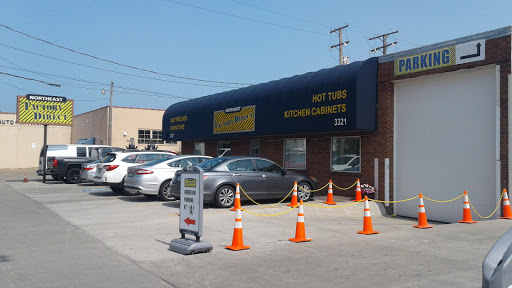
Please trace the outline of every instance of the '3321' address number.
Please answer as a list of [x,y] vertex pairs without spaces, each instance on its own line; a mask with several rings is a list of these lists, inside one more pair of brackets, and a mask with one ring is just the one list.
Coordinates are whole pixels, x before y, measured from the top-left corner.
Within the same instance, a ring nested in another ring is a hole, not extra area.
[[334,121],[334,126],[343,126],[347,125],[347,119],[345,118],[335,118]]

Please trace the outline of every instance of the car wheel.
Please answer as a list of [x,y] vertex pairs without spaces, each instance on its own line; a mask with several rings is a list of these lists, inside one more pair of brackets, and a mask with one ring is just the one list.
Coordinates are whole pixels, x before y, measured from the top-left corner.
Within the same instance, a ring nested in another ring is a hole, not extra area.
[[165,180],[160,187],[158,197],[163,201],[172,201],[177,200],[171,194],[171,180]]
[[215,198],[215,203],[217,207],[224,208],[228,208],[232,206],[234,202],[235,195],[235,191],[233,187],[231,186],[226,185],[221,187],[217,190],[217,192]]
[[73,169],[69,169],[66,173],[66,182],[72,184],[80,183],[81,182],[80,173],[80,169],[78,168],[71,168]]
[[110,189],[114,192],[119,194],[123,192],[123,188],[118,187],[110,186]]
[[298,200],[302,200],[305,202],[309,201],[312,197],[312,192],[310,192],[311,188],[310,184],[306,182],[301,182],[298,186],[303,189],[298,189],[297,193],[298,199]]

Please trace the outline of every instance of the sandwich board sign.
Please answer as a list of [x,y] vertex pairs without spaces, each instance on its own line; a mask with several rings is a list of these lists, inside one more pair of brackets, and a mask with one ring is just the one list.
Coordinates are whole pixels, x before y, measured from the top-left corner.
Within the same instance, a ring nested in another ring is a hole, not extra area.
[[[203,208],[203,170],[198,167],[186,167],[181,171],[180,194],[180,209],[179,230],[181,237],[172,240],[169,245],[169,250],[183,254],[192,254],[211,251],[213,247],[211,243],[205,241],[201,241],[200,238],[202,236]],[[185,234],[193,235],[196,239],[185,238]]]

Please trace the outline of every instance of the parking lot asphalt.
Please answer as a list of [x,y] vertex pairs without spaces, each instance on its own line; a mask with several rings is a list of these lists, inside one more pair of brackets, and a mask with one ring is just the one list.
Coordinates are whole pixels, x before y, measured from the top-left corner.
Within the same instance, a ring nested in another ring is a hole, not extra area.
[[[372,287],[481,287],[481,265],[486,254],[499,237],[512,227],[512,221],[504,220],[481,221],[475,224],[446,224],[431,222],[433,229],[416,229],[417,220],[383,215],[384,209],[374,202],[370,203],[373,227],[380,234],[364,235],[356,233],[363,229],[363,203],[358,203],[346,208],[320,208],[325,197],[318,197],[304,207],[306,237],[314,239],[310,242],[294,243],[287,240],[295,236],[297,209],[277,216],[259,216],[254,214],[277,214],[289,210],[284,204],[268,208],[249,203],[241,202],[246,211],[242,213],[244,244],[252,247],[248,250],[234,251],[223,249],[232,242],[235,213],[226,209],[219,209],[205,203],[203,239],[213,244],[213,252],[193,255],[182,255],[168,250],[169,242],[179,236],[178,224],[179,202],[163,202],[141,196],[124,196],[115,194],[107,187],[88,184],[67,184],[51,180],[46,183],[30,169],[0,170],[0,287]],[[347,205],[352,202],[335,196],[340,205]],[[25,172],[28,176],[28,183],[22,182]]]

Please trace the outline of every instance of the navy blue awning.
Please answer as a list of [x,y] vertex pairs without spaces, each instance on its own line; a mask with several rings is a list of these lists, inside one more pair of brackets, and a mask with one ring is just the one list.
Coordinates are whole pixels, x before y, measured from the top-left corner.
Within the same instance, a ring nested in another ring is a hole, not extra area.
[[363,61],[355,62],[349,65],[340,66],[238,89],[215,94],[181,102],[171,105],[164,114],[162,122],[163,139],[172,141],[228,138],[244,136],[253,136],[363,130],[376,130],[377,82],[377,57]]

